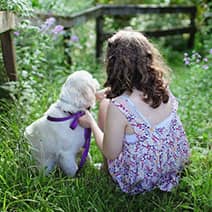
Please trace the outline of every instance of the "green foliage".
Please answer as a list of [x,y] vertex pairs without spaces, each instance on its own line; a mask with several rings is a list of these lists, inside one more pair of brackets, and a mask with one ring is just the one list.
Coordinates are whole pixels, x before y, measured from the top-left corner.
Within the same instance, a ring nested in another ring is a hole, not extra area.
[[68,15],[79,12],[92,6],[93,0],[82,0],[78,1],[72,0],[67,1],[61,0],[60,1],[56,0],[33,0],[32,3],[36,9],[43,11],[50,11],[64,15]]
[[[190,142],[194,146],[199,146],[209,148],[211,148],[211,137],[212,139],[211,131],[212,127],[211,122],[212,109],[208,106],[211,105],[211,96],[212,94],[210,90],[212,79],[211,71],[212,69],[212,55],[208,49],[208,54],[203,57],[197,53],[198,52],[193,51],[190,57],[189,64],[187,61],[188,56],[184,57],[184,61],[187,65],[187,68],[183,71],[187,72],[184,74],[186,78],[184,80],[185,88],[177,87],[178,92],[181,93],[180,99],[182,102],[182,107],[180,108],[182,115],[182,120],[187,120],[187,124],[185,126]],[[198,119],[196,118],[197,114],[201,114]],[[187,110],[188,107],[191,110]],[[191,137],[188,135],[192,135]]]
[[28,0],[0,0],[0,11],[2,10],[11,11],[19,15],[25,15],[23,16],[30,15],[32,11],[31,2]]
[[167,1],[165,0],[161,1],[155,0],[95,0],[96,3],[103,4],[113,4],[117,5],[132,4],[167,4]]
[[196,49],[202,53],[206,54],[205,49],[206,51],[211,48],[212,44],[211,34],[212,30],[212,20],[211,13],[212,3],[210,3],[206,5],[205,4],[204,11],[201,10],[201,17],[199,22],[198,23],[198,27],[199,29],[196,35]]
[[197,5],[206,4],[209,2],[206,0],[189,0],[191,1],[183,0],[160,0],[162,1],[154,0],[95,0],[96,3],[107,4],[154,4],[159,5],[157,4],[166,5]]
[[3,81],[4,82],[7,80],[6,71],[3,64],[4,64],[3,61],[3,57],[2,52],[0,47],[0,71],[1,69],[0,74],[0,85]]
[[117,4],[121,5],[126,4],[138,4],[142,2],[139,0],[97,0],[94,2],[102,4]]

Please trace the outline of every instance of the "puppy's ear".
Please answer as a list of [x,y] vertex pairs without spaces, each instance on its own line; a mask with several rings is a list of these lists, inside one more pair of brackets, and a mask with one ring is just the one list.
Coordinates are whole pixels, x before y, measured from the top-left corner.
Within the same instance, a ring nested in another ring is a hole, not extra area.
[[80,90],[81,96],[80,94],[80,98],[81,104],[85,106],[85,108],[88,108],[93,107],[96,101],[95,94],[95,90],[89,86],[85,89]]
[[86,108],[94,106],[96,100],[95,95],[96,91],[99,87],[99,84],[97,80],[93,78],[91,74],[85,71],[79,71],[70,75],[67,79],[62,88],[58,102],[59,105],[63,110],[68,111],[73,113],[78,111],[81,110],[86,110]]
[[76,80],[74,84],[75,84],[76,93],[77,92],[79,93],[77,94],[76,94],[75,99],[77,95],[77,100],[78,99],[77,101],[78,107],[81,107],[83,111],[84,110],[86,109],[94,106],[96,101],[96,97],[95,95],[96,91],[99,86],[99,84],[97,80],[89,76],[90,77],[79,80]]
[[68,84],[71,82],[68,82],[63,86],[60,94],[59,99],[57,102],[57,103],[61,108],[62,110],[72,112],[70,113],[74,113],[78,111],[83,109],[84,108],[80,100],[81,99],[81,95],[77,88],[73,86],[70,86],[70,88]]

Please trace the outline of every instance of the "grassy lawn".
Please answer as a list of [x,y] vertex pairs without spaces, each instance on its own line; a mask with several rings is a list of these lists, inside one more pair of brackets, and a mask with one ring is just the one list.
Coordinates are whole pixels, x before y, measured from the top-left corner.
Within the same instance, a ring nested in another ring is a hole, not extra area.
[[[65,176],[57,169],[49,176],[44,176],[33,167],[34,163],[31,157],[27,143],[23,136],[24,128],[43,113],[51,102],[56,99],[62,82],[65,78],[65,74],[59,82],[46,80],[43,84],[42,97],[33,97],[33,101],[27,101],[20,98],[13,101],[5,100],[1,99],[0,106],[1,111],[0,120],[1,124],[0,152],[1,157],[0,164],[0,205],[1,211],[112,211],[210,211],[212,204],[211,199],[212,195],[211,190],[212,181],[211,174],[212,170],[211,135],[211,102],[212,96],[210,88],[211,88],[212,74],[210,70],[189,69],[180,62],[171,64],[173,68],[171,88],[179,100],[179,112],[186,130],[192,151],[191,163],[184,172],[181,180],[179,186],[169,193],[162,192],[157,190],[142,195],[130,196],[123,193],[114,185],[109,177],[104,173],[98,170],[92,164],[87,164],[80,174],[77,178],[69,178]],[[102,68],[89,63],[88,68],[102,81],[104,76]],[[91,153],[93,158],[93,162],[101,162],[102,158],[92,140]],[[96,114],[97,108],[94,111]]]

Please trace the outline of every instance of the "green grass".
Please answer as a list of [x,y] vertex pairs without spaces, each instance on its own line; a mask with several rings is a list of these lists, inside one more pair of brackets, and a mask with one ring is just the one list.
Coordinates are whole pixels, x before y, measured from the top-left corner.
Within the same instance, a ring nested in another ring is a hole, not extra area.
[[[0,105],[1,112],[0,119],[1,124],[0,131],[1,135],[0,142],[0,211],[111,211],[210,211],[212,204],[211,198],[212,182],[211,174],[212,170],[211,135],[211,105],[208,101],[212,99],[211,93],[209,85],[211,82],[212,75],[209,70],[195,72],[182,65],[181,66],[174,64],[174,69],[172,83],[171,87],[174,93],[178,98],[180,103],[179,110],[192,150],[191,163],[185,171],[178,187],[171,192],[167,193],[156,190],[142,195],[130,196],[121,192],[112,182],[106,174],[95,169],[93,164],[87,164],[78,177],[74,178],[69,178],[63,175],[61,171],[57,169],[48,176],[44,176],[35,169],[26,140],[23,137],[24,128],[30,123],[41,115],[47,108],[51,101],[57,97],[61,84],[57,82],[44,82],[45,88],[44,89],[45,95],[41,98],[35,98],[33,102],[29,105],[19,100],[13,102],[6,100],[1,100]],[[91,152],[94,162],[102,162],[102,157],[92,140]],[[100,67],[95,68],[91,67],[96,76],[102,79],[102,75]]]

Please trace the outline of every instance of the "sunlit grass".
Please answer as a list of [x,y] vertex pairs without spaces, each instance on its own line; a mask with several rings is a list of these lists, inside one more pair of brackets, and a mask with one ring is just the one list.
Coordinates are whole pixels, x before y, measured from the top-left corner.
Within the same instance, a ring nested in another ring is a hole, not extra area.
[[[129,196],[123,193],[115,186],[107,175],[94,168],[93,164],[88,164],[77,178],[69,178],[65,176],[57,169],[47,177],[42,175],[33,167],[34,163],[29,151],[26,141],[23,137],[23,130],[28,124],[40,116],[45,111],[52,100],[57,98],[60,87],[57,82],[53,83],[44,82],[46,86],[45,95],[41,98],[37,98],[29,105],[25,105],[17,100],[14,102],[1,101],[1,114],[0,119],[1,125],[0,129],[1,133],[0,152],[1,156],[0,165],[0,206],[2,211],[89,211],[181,211],[185,210],[190,211],[209,211],[211,204],[211,164],[212,160],[211,147],[211,118],[209,105],[205,98],[206,95],[208,100],[212,98],[209,89],[208,84],[211,80],[211,73],[207,71],[207,78],[205,78],[205,73],[201,71],[196,74],[182,65],[175,67],[171,88],[179,100],[179,112],[186,130],[187,135],[192,149],[191,163],[185,171],[179,186],[170,193],[161,192],[157,190],[143,195]],[[92,140],[91,152],[94,162],[102,162],[102,157]],[[102,77],[101,73],[96,69],[95,75]],[[204,83],[201,82],[204,77]]]

